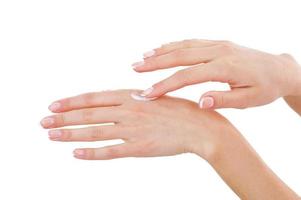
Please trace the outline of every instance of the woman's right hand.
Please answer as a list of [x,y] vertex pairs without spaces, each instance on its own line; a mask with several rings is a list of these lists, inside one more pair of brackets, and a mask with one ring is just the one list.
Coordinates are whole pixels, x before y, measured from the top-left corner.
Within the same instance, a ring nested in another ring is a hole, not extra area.
[[209,91],[202,95],[200,102],[200,107],[209,109],[222,108],[243,108],[257,106],[267,104],[275,100],[280,97],[289,96],[301,96],[301,69],[297,62],[290,56],[286,54],[279,55],[275,55],[244,47],[225,41],[197,40],[185,40],[185,41],[170,43],[145,54],[144,61],[133,64],[134,70],[138,72],[146,72],[180,66],[190,66],[155,84],[150,88],[144,91],[141,95],[149,98],[158,97],[167,93],[189,85],[212,81],[227,83],[230,87],[230,91]]

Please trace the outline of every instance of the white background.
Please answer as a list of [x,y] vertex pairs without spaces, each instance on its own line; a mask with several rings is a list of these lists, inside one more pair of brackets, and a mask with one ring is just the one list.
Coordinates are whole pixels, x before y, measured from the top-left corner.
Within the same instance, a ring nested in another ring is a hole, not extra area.
[[[93,143],[57,143],[48,140],[47,132],[39,126],[40,118],[50,114],[46,107],[56,99],[91,91],[124,88],[147,88],[153,83],[173,73],[175,69],[138,75],[131,68],[131,63],[141,60],[143,53],[164,43],[182,39],[197,38],[230,40],[236,43],[276,54],[286,52],[290,53],[300,60],[301,54],[300,1],[264,1],[260,0],[244,1],[191,0],[179,1],[153,1],[140,0],[130,1],[114,0],[106,1],[50,0],[0,0],[0,86],[1,90],[0,169],[0,199],[108,199],[147,199],[237,199],[236,195],[227,187],[208,164],[197,156],[188,154],[172,157],[150,158],[130,158],[107,161],[85,161],[73,159],[72,150],[77,147],[96,147],[118,142],[114,141]],[[301,193],[301,164],[300,160],[301,120],[281,99],[269,105],[245,110],[228,109],[219,111],[232,121],[272,169],[296,192]],[[220,84],[209,83],[186,88],[171,94],[197,101],[202,93],[225,86]]]

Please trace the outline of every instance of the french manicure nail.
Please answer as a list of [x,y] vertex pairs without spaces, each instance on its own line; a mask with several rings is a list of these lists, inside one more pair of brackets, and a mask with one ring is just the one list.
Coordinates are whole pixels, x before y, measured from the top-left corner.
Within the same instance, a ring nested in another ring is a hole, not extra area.
[[48,117],[44,118],[41,122],[42,126],[44,127],[48,127],[52,125],[53,123],[54,125],[54,119],[50,117]]
[[77,157],[84,157],[85,155],[85,150],[81,149],[75,149],[73,152],[74,156]]
[[48,132],[49,137],[52,139],[61,137],[62,133],[60,130],[52,130]]
[[56,111],[60,109],[61,105],[59,102],[55,102],[53,103],[49,106],[49,110],[54,111]]
[[140,62],[133,63],[132,66],[134,69],[138,67],[142,66],[146,63],[144,61],[140,61]]
[[143,57],[146,58],[152,57],[155,53],[154,49],[153,51],[152,49],[151,51],[149,51],[143,54]]
[[145,97],[152,93],[152,91],[155,89],[152,87],[149,88],[141,92],[140,96]]
[[131,97],[135,100],[142,101],[151,101],[156,99],[159,97],[153,97],[149,98],[141,96],[141,94],[134,92],[135,93],[131,93]]
[[213,107],[214,103],[214,99],[211,97],[204,97],[200,100],[199,104],[200,108],[209,108]]

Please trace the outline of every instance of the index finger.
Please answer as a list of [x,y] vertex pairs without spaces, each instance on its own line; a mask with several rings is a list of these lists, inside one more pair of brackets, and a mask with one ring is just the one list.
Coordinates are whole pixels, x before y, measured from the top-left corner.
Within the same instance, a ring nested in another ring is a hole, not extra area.
[[159,97],[169,92],[171,92],[184,87],[190,85],[212,81],[219,82],[227,82],[229,78],[229,74],[227,68],[223,67],[219,67],[220,63],[216,62],[211,62],[209,63],[196,65],[179,71],[167,78],[155,84],[150,88],[141,93],[146,98]]

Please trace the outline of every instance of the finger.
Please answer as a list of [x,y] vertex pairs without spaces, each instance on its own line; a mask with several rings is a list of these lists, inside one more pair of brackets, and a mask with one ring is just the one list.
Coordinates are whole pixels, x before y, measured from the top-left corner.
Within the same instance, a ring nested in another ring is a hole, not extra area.
[[189,40],[185,40],[173,42],[165,44],[158,48],[156,48],[143,54],[144,58],[145,59],[152,58],[150,57],[158,56],[169,53],[176,50],[180,49],[189,48],[199,48],[206,47],[214,45],[233,45],[234,43],[224,40],[214,40],[196,39],[187,39]]
[[164,44],[160,47],[148,52],[144,54],[144,58],[146,58],[146,59],[154,56],[158,56],[169,53],[176,50],[180,49],[189,48],[198,48],[211,46],[217,44],[214,42],[209,40],[195,39],[188,39],[190,40],[186,40],[174,42]]
[[116,145],[108,146],[100,148],[91,148],[75,149],[73,153],[75,158],[87,160],[105,160],[118,158],[127,157],[131,157],[135,156],[136,149],[134,148],[132,144],[128,143],[123,143]]
[[49,106],[49,110],[53,112],[64,112],[77,109],[89,108],[93,107],[108,106],[112,106],[121,105],[124,101],[127,96],[126,94],[126,90],[118,90],[114,91],[109,91],[95,92],[87,93],[72,97],[56,101]]
[[134,67],[134,70],[138,72],[147,72],[157,70],[170,68],[178,66],[185,66],[194,65],[202,63],[206,63],[224,54],[223,49],[218,45],[213,45],[215,46],[211,46],[202,48],[193,48],[181,49],[173,51],[167,54],[162,55],[147,59],[143,63],[139,64]]
[[66,112],[59,114],[51,116],[45,118],[41,121],[41,125],[45,128],[56,128],[65,126],[76,125],[94,124],[103,123],[118,123],[122,117],[122,115],[125,115],[124,111],[121,108],[117,107],[97,107],[99,108],[94,108],[77,110]]
[[251,106],[255,106],[254,98],[256,94],[256,93],[255,89],[247,87],[245,88],[240,88],[229,91],[211,91],[204,94],[201,98],[199,103],[200,107],[200,108],[207,109],[228,108],[236,108],[243,109]]
[[120,125],[107,125],[103,126],[94,126],[86,128],[72,129],[61,129],[51,130],[48,132],[49,136],[49,139],[57,141],[101,141],[105,140],[122,139],[126,139],[127,134],[130,130],[129,131],[129,127],[125,127]]
[[180,70],[171,76],[165,79],[160,82],[155,84],[150,88],[142,92],[141,95],[147,98],[158,97],[163,95],[167,93],[184,87],[190,85],[211,81],[227,82],[228,78],[227,77],[229,73],[228,72],[227,68],[221,68],[217,62],[210,62],[212,63],[198,65],[181,70]]

